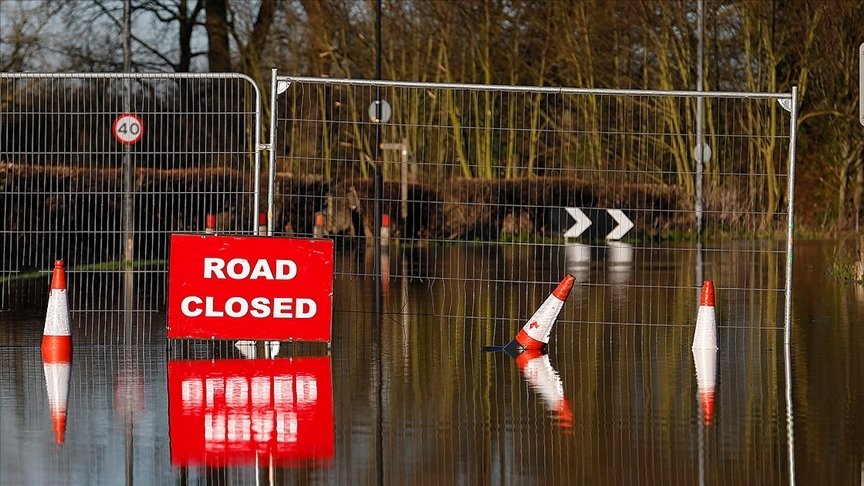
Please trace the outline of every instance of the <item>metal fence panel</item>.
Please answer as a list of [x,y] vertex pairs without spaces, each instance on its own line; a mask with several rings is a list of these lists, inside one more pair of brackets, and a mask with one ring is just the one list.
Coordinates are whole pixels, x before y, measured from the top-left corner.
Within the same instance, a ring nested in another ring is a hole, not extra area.
[[[383,276],[385,286],[401,275],[403,293],[421,284],[434,296],[435,312],[454,318],[522,319],[533,310],[533,287],[555,284],[565,272],[575,274],[580,288],[580,311],[565,317],[586,322],[665,325],[693,319],[689,309],[668,309],[669,295],[690,296],[705,278],[734,298],[779,308],[789,304],[789,262],[794,198],[795,94],[632,91],[368,81],[286,77],[274,73],[268,191],[268,233],[277,236],[328,236],[339,243],[337,278],[365,282]],[[73,316],[111,325],[125,308],[145,323],[165,305],[167,239],[171,232],[203,232],[208,213],[215,216],[219,233],[253,233],[257,231],[260,195],[260,89],[245,75],[0,74],[0,204],[2,249],[0,307],[7,309],[22,302],[41,310],[47,291],[26,277],[48,273],[54,258],[68,261]],[[705,139],[713,153],[702,169],[703,213],[697,218],[698,166],[693,158],[695,105],[700,97],[705,100]],[[127,146],[112,137],[112,122],[126,110],[140,115],[146,133],[139,143]],[[390,237],[380,261],[373,256],[378,236]],[[107,341],[116,338],[116,326],[93,326]],[[380,174],[380,218],[375,218],[375,174]],[[617,295],[627,293],[624,305],[607,308]],[[759,323],[778,322],[774,314],[759,317]],[[718,260],[730,248],[736,249],[734,259]]]
[[[778,310],[759,317],[757,325],[776,326],[788,305],[794,172],[794,94],[683,92],[550,88],[305,78],[279,76],[274,69],[271,130],[270,231],[273,235],[313,236],[317,232],[336,239],[349,261],[337,269],[338,277],[371,281],[385,271],[384,286],[395,275],[443,294],[441,312],[457,321],[485,313],[448,300],[462,293],[452,286],[473,285],[475,298],[481,301],[492,287],[509,286],[528,293],[521,285],[552,287],[566,273],[575,273],[585,306],[575,321],[665,325],[692,321],[696,312],[669,310],[666,301],[670,295],[693,296],[706,278],[732,299],[742,299]],[[500,320],[525,318],[534,310],[524,295],[514,295],[514,302],[484,302]],[[698,98],[705,100],[705,139],[712,153],[701,168],[695,159],[695,112]],[[382,265],[369,261],[379,233],[390,238]],[[388,228],[374,227],[376,190]],[[607,309],[617,293],[630,293],[623,307]],[[735,247],[735,261],[719,261],[720,253]],[[703,205],[697,215],[696,195],[701,193]],[[376,189],[376,173],[384,180]]]
[[[253,80],[240,74],[0,74],[0,84],[0,244],[2,248],[0,305],[5,311],[20,305],[44,309],[45,278],[28,278],[51,271],[55,258],[67,261],[72,317],[92,322],[93,333],[103,333],[103,342],[119,336],[114,321],[149,323],[152,314],[164,309],[169,235],[174,232],[204,232],[207,215],[213,215],[219,233],[248,233],[258,230],[261,94]],[[144,131],[137,143],[124,143],[113,135],[118,115],[129,112],[139,116]]]

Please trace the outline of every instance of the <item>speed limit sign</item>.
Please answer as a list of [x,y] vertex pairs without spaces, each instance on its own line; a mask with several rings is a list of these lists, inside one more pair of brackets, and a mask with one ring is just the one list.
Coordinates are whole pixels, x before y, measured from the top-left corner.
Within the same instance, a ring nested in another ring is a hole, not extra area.
[[135,144],[142,138],[144,130],[144,126],[141,118],[134,114],[128,113],[118,115],[113,124],[112,130],[115,137],[120,143],[128,145]]

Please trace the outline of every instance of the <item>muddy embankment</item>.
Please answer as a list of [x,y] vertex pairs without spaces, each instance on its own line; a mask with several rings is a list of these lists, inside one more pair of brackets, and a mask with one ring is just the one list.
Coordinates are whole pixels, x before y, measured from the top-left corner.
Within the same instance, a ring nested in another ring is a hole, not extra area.
[[[382,211],[391,219],[391,236],[423,241],[440,240],[493,241],[512,234],[530,238],[554,236],[550,219],[553,208],[569,207],[625,209],[635,225],[628,237],[653,237],[693,228],[692,205],[675,187],[592,183],[576,179],[540,178],[508,180],[486,180],[453,178],[433,186],[416,183],[408,184],[407,218],[402,218],[400,182],[384,181]],[[4,270],[49,268],[55,257],[85,263],[120,260],[122,254],[124,178],[120,169],[87,169],[28,165],[0,162],[0,240]],[[161,259],[167,256],[170,232],[203,232],[207,214],[217,214],[217,229],[224,233],[249,233],[254,221],[254,186],[251,176],[229,168],[163,170],[138,168],[132,181],[135,259]],[[327,215],[327,233],[355,245],[371,237],[374,189],[372,180],[346,180],[333,184],[311,178],[299,178],[279,174],[276,181],[274,225],[277,236],[311,236],[316,212]],[[262,198],[261,211],[267,210]]]

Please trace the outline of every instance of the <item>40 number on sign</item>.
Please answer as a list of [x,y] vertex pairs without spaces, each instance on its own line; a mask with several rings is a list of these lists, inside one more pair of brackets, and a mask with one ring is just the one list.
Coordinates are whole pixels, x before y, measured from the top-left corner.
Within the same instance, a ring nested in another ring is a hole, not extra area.
[[120,143],[128,145],[134,144],[141,140],[144,132],[144,126],[141,118],[134,114],[126,113],[118,116],[113,123],[112,131],[115,137]]

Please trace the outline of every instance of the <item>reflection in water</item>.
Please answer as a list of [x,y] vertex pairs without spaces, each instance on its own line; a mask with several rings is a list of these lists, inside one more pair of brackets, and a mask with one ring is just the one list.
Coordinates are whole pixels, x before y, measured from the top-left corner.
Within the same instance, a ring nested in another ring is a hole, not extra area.
[[565,243],[564,249],[565,259],[565,263],[567,272],[574,276],[577,283],[587,282],[590,277],[591,253],[591,246],[579,243]]
[[114,398],[114,406],[115,420],[124,425],[125,441],[125,464],[126,484],[133,484],[135,461],[134,453],[135,449],[135,425],[139,423],[144,414],[145,401],[144,380],[141,374],[140,364],[141,360],[140,356],[136,355],[137,348],[131,347],[123,347],[115,375]]
[[71,372],[71,361],[62,361],[58,362],[50,360],[45,360],[43,365],[46,384],[48,401],[52,420],[55,440],[56,443],[61,444],[65,442],[65,438],[67,417],[67,408],[69,384]]
[[620,285],[630,282],[632,274],[632,266],[634,258],[634,250],[633,245],[626,243],[615,241],[607,241],[606,261],[608,266],[608,280],[610,284]]
[[264,457],[267,465],[286,466],[303,461],[332,461],[334,443],[332,389],[329,357],[303,357],[288,359],[218,360],[172,361],[168,363],[169,414],[172,464],[186,467],[204,466],[215,467],[258,464]]
[[714,403],[718,349],[697,348],[693,348],[693,353],[697,382],[697,390],[698,398],[701,404],[701,414],[702,424],[706,426],[713,425],[714,419]]
[[[0,314],[0,484],[97,484],[134,474],[134,484],[375,484],[380,477],[388,484],[789,484],[797,477],[806,485],[830,475],[833,485],[859,481],[862,445],[860,396],[862,327],[855,325],[864,313],[853,288],[827,281],[821,261],[795,255],[803,278],[795,300],[796,322],[792,351],[784,350],[777,320],[776,278],[771,260],[783,256],[758,249],[705,248],[705,275],[716,280],[721,352],[714,352],[714,371],[702,374],[702,362],[691,349],[698,288],[694,283],[696,254],[685,249],[635,248],[628,289],[617,297],[608,291],[611,266],[596,254],[585,281],[577,284],[563,309],[549,343],[550,355],[531,360],[532,377],[553,376],[538,387],[502,353],[482,354],[480,345],[507,342],[544,299],[567,267],[566,249],[528,247],[502,260],[496,247],[466,245],[443,255],[436,248],[391,252],[395,280],[380,324],[380,345],[374,349],[369,280],[342,272],[334,283],[331,414],[328,440],[333,446],[318,459],[286,460],[282,467],[265,452],[293,430],[287,412],[299,412],[311,389],[297,386],[301,372],[196,370],[187,386],[188,410],[184,412],[182,385],[168,384],[167,362],[186,363],[190,356],[175,357],[160,337],[153,346],[138,347],[130,362],[115,347],[78,346],[68,388],[70,413],[64,447],[55,447],[39,345],[43,313],[30,323],[18,315]],[[216,354],[210,342],[193,342],[194,364],[233,363],[292,362],[282,357],[296,344],[281,343],[280,357],[274,360],[222,359],[242,356],[232,343]],[[195,420],[194,445],[180,462],[173,462],[181,420]],[[709,427],[703,422],[712,415],[702,401],[703,376],[715,379],[717,413]],[[277,378],[294,381],[293,409],[276,408]],[[117,423],[119,411],[144,398],[134,413],[134,443]],[[266,380],[267,405],[253,407],[254,379]],[[782,413],[795,400],[798,465],[791,447],[791,415]],[[794,356],[794,386],[782,382],[781,369],[789,353]],[[232,454],[229,437],[244,442],[252,452]],[[273,439],[265,444],[253,443],[258,430],[269,430]],[[364,266],[354,254],[337,256],[352,265]],[[572,421],[554,405],[568,400]],[[75,327],[76,344],[94,338]],[[248,408],[236,404],[245,396]]]
[[250,359],[255,359],[259,357],[274,358],[279,355],[281,344],[279,341],[267,340],[262,341],[248,340],[237,340],[234,346],[243,357]]
[[569,431],[573,426],[573,413],[570,403],[566,397],[560,377],[550,362],[548,354],[543,351],[534,349],[522,352],[514,358],[523,376],[534,391],[538,393],[557,422],[558,426]]

